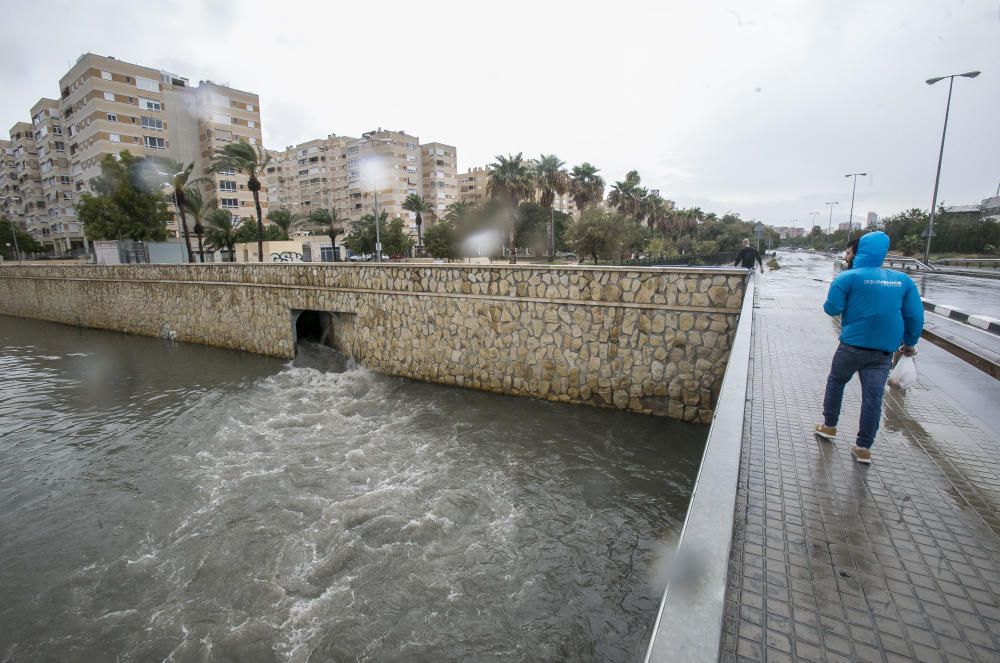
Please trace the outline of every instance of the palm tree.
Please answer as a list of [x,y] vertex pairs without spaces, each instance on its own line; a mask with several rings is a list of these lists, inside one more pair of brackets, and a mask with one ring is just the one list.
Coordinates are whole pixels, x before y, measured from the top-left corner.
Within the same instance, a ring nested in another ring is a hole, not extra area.
[[610,191],[608,197],[608,203],[611,207],[624,214],[634,214],[635,208],[635,203],[641,179],[637,171],[633,170],[628,172],[624,181],[615,182]]
[[495,163],[488,166],[488,191],[492,198],[500,198],[509,206],[510,222],[510,238],[511,264],[516,264],[516,248],[517,244],[516,221],[518,207],[521,201],[530,198],[534,192],[534,183],[531,171],[523,158],[522,153],[515,155],[497,156]]
[[261,187],[258,175],[262,174],[270,160],[270,155],[259,145],[252,145],[240,137],[238,142],[227,144],[216,151],[212,158],[211,171],[216,172],[227,170],[239,172],[248,178],[248,188],[253,195],[257,217],[258,261],[263,262],[263,222],[259,194]]
[[658,195],[654,194],[647,197],[646,214],[646,220],[649,228],[655,228],[662,233],[666,232],[670,215],[670,210],[669,206],[663,198]]
[[556,195],[562,196],[569,190],[570,184],[569,177],[564,167],[565,163],[553,154],[548,155],[542,154],[538,160],[534,162],[534,177],[539,194],[539,201],[542,207],[547,209],[550,213],[548,236],[549,254],[548,259],[551,263],[554,259],[554,213],[553,206]]
[[415,213],[415,222],[418,234],[418,240],[417,247],[422,249],[422,225],[423,221],[422,216],[423,213],[433,213],[433,208],[429,202],[416,194],[409,194],[402,205],[402,209]]
[[204,178],[191,178],[195,166],[193,162],[186,165],[181,162],[167,158],[159,158],[155,160],[157,174],[165,179],[165,183],[174,189],[174,202],[180,217],[189,262],[195,262],[190,240],[189,233],[185,211],[187,207],[186,202],[186,196],[189,191],[188,187],[196,184],[204,180]]
[[347,220],[339,215],[336,209],[332,210],[322,209],[316,209],[311,212],[308,218],[308,226],[326,234],[331,238],[334,261],[337,261],[336,240],[337,235],[344,232],[343,226]]
[[445,220],[456,225],[456,227],[466,219],[475,207],[474,203],[467,201],[458,201],[448,205],[445,211]]
[[230,261],[234,261],[234,247],[237,242],[237,232],[239,224],[230,212],[224,209],[214,208],[205,215],[207,226],[205,230],[205,237],[209,246],[216,250],[225,249],[228,253]]
[[285,236],[285,240],[289,238],[289,234],[301,219],[299,215],[285,208],[281,208],[268,213],[268,220],[281,228]]
[[195,187],[189,186],[184,189],[184,206],[191,215],[194,220],[194,232],[198,240],[198,245],[199,261],[204,263],[204,257],[202,239],[205,229],[202,222],[207,212],[209,211],[200,190]]
[[571,172],[570,191],[577,209],[582,212],[586,206],[603,200],[605,184],[604,180],[598,174],[599,170],[587,161],[578,166],[574,166]]

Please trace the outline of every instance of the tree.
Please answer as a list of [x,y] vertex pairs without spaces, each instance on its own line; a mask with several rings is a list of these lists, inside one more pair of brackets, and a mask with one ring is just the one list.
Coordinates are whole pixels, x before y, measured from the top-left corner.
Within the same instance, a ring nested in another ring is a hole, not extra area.
[[166,227],[171,214],[162,193],[148,191],[137,185],[137,175],[135,167],[140,160],[127,151],[123,151],[117,157],[108,154],[100,163],[101,173],[91,181],[91,187],[96,194],[84,192],[75,206],[78,217],[83,224],[86,237],[92,240],[118,240],[127,238],[136,241],[163,241],[167,235]]
[[418,247],[423,245],[422,225],[423,221],[422,214],[431,213],[433,209],[430,203],[416,194],[409,194],[402,204],[402,209],[415,213],[415,222],[418,234]]
[[[167,158],[145,159],[136,163],[137,170],[145,174],[142,181],[147,182],[168,184],[173,190],[173,199],[180,219],[189,262],[195,262],[190,240],[190,235],[186,217],[186,197],[189,187],[201,182],[204,178],[191,178],[194,168],[194,162],[185,165],[181,162]],[[152,168],[146,167],[147,163],[152,164]]]
[[640,186],[641,178],[636,170],[632,170],[627,173],[624,181],[615,182],[608,196],[608,204],[622,214],[633,217],[636,221],[640,221],[644,216],[645,200],[648,192],[645,188]]
[[604,179],[596,174],[600,171],[588,161],[572,168],[570,179],[570,191],[577,209],[581,212],[588,206],[599,202],[603,200],[605,184]]
[[507,207],[505,216],[508,229],[511,255],[510,262],[515,265],[517,244],[516,227],[516,219],[518,207],[521,201],[532,197],[534,190],[534,183],[531,171],[523,159],[522,152],[515,155],[497,156],[495,163],[488,166],[488,190],[491,197],[499,199],[505,203]]
[[621,215],[609,212],[596,207],[592,207],[585,210],[569,230],[569,238],[575,252],[581,256],[592,255],[595,265],[599,258],[612,259],[619,256],[623,247],[622,237],[628,234],[629,227],[635,228],[635,224],[628,223]]
[[212,172],[233,171],[241,173],[248,178],[248,188],[252,193],[255,205],[257,217],[257,228],[258,260],[263,263],[263,250],[264,232],[259,194],[261,186],[258,176],[263,172],[270,160],[270,155],[259,145],[252,145],[240,138],[238,142],[228,144],[217,150],[212,158]]
[[548,155],[542,154],[538,161],[534,162],[534,178],[539,194],[539,202],[549,213],[549,226],[548,233],[549,237],[547,253],[549,261],[554,260],[554,247],[555,243],[553,206],[556,195],[561,196],[568,192],[570,184],[569,176],[564,168],[565,163],[553,154]]
[[230,262],[235,260],[234,251],[235,244],[239,241],[237,237],[237,222],[231,213],[226,210],[215,208],[205,214],[205,219],[208,224],[205,229],[205,237],[209,246],[215,250],[225,250],[228,254]]
[[[17,259],[28,254],[41,253],[46,248],[16,224],[4,217],[0,217],[0,251],[5,259]],[[15,255],[15,235],[16,237],[16,247],[19,251],[20,255]]]
[[258,247],[262,246],[262,241],[285,241],[286,237],[281,227],[276,224],[271,224],[263,228],[263,238],[259,233],[260,230],[254,222],[252,218],[248,217],[238,224],[236,232],[237,243],[252,243],[258,240]]
[[334,260],[337,260],[336,243],[336,237],[344,232],[343,226],[346,220],[338,214],[337,210],[317,209],[311,212],[308,218],[308,224],[311,230],[321,232],[328,235],[334,248]]
[[289,234],[293,228],[300,219],[299,215],[283,207],[273,211],[269,211],[268,220],[280,228],[283,235],[282,239],[286,240],[289,239]]
[[520,204],[516,228],[519,248],[530,248],[540,253],[548,253],[551,229],[552,239],[557,249],[565,248],[564,241],[565,234],[572,221],[572,217],[565,213],[552,210],[546,210],[542,205],[532,202],[525,202]]
[[[353,223],[350,231],[342,242],[352,253],[366,255],[375,253],[376,242],[375,219],[373,214],[369,213],[362,216],[359,221]],[[379,215],[380,230],[388,217],[388,213],[383,209]],[[383,244],[385,239],[383,235]]]
[[413,241],[406,232],[404,222],[401,217],[395,217],[390,222],[387,227],[381,234],[381,238],[384,250],[390,257],[407,255],[413,247]]
[[205,229],[202,222],[209,210],[199,189],[192,186],[187,186],[184,191],[183,206],[191,215],[195,223],[193,229],[198,241],[198,250],[200,262],[204,262],[204,256],[202,239]]
[[425,236],[426,250],[433,258],[452,260],[459,256],[457,248],[458,238],[454,223],[447,218],[437,222],[429,228]]

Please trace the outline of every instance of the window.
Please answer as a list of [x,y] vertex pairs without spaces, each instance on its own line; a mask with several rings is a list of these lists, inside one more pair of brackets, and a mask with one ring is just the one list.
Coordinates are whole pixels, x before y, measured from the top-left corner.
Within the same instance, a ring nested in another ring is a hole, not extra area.
[[236,174],[234,169],[220,169],[218,172],[219,175],[234,176]]
[[65,192],[62,192],[64,201],[65,200],[72,200],[73,197],[72,192],[67,191],[63,191]]
[[65,151],[65,146],[64,142],[56,141],[55,140],[54,145],[56,151]]
[[305,170],[299,170],[298,172],[298,176],[302,177],[303,176],[307,176],[309,173],[308,169],[303,169]]
[[50,129],[52,129],[52,134],[62,136],[63,134],[62,128],[58,126],[54,126]]
[[359,146],[353,146],[348,148],[347,153],[349,155],[358,154],[359,150]]
[[164,127],[163,122],[161,119],[143,116],[141,118],[141,124],[144,129],[163,130]]
[[136,77],[135,85],[142,90],[154,92],[160,92],[160,87],[158,81],[142,77]]
[[412,143],[404,143],[404,148],[407,150],[413,150],[416,148],[416,144]]
[[249,138],[248,142],[252,145],[256,145],[257,143],[257,139],[254,137],[249,137]]
[[116,143],[121,142],[121,138],[119,134],[112,133],[110,134],[109,135],[109,140]]
[[102,79],[107,80],[112,80],[112,76],[110,72],[104,71],[100,71]]
[[164,138],[149,136],[144,136],[144,143],[145,147],[153,149],[166,149],[165,142]]
[[147,110],[160,111],[162,110],[162,104],[158,101],[152,100],[139,97],[139,104],[140,108]]
[[248,120],[248,127],[253,128],[255,128],[256,125],[254,121],[250,120],[249,122]]
[[235,181],[223,180],[219,180],[219,187],[220,191],[234,192],[237,191],[237,185]]
[[118,119],[116,113],[107,113],[107,121],[117,123]]
[[110,92],[105,92],[104,91],[103,96],[105,100],[114,102],[115,101],[115,97],[114,93]]
[[210,100],[213,105],[221,107],[230,107],[230,99],[226,96],[213,93],[210,96]]
[[352,167],[357,166],[358,162],[358,158],[352,158],[347,160],[347,165],[348,167]]
[[246,104],[246,110],[249,111],[254,111],[254,105],[250,104]]
[[60,184],[67,185],[71,184],[71,178],[68,176],[63,175],[61,176],[60,177]]
[[238,208],[239,206],[238,199],[234,198],[221,198],[221,207],[226,208]]
[[232,124],[232,120],[231,116],[221,113],[213,112],[212,116],[214,122],[221,124]]

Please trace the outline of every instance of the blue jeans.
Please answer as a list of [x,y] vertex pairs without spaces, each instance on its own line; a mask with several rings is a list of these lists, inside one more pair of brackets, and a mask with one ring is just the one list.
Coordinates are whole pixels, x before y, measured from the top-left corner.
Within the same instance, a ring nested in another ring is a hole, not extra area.
[[859,430],[857,436],[857,446],[867,448],[872,446],[879,426],[884,390],[891,367],[892,353],[861,348],[841,343],[834,355],[826,387],[823,407],[824,425],[836,428],[839,419],[844,389],[856,372],[859,376],[862,388],[862,403]]

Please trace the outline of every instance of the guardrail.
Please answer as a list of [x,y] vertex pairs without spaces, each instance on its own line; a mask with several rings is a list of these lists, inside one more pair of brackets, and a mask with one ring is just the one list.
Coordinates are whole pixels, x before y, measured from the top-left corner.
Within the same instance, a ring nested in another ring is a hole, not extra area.
[[734,251],[701,254],[687,254],[668,256],[659,256],[628,260],[622,260],[619,264],[626,266],[721,266],[725,265],[732,266],[735,262],[738,252]]
[[962,267],[972,267],[996,269],[1000,269],[1000,258],[943,258],[932,261],[934,265]]
[[905,271],[937,271],[937,268],[918,259],[909,257],[893,256],[889,255],[884,260],[884,266],[891,268],[896,267],[903,269]]

